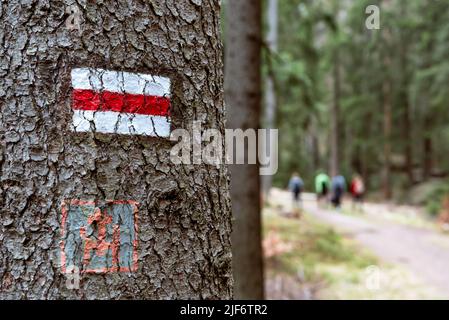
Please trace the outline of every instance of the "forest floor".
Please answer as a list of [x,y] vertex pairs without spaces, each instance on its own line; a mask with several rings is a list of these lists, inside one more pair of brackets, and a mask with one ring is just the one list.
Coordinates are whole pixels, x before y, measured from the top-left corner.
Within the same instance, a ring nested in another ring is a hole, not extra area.
[[303,209],[300,218],[293,215],[291,196],[288,192],[273,189],[267,206],[264,211],[264,245],[266,264],[266,291],[268,299],[449,299],[449,236],[438,231],[435,224],[424,217],[418,208],[378,204],[365,204],[362,212],[353,211],[350,201],[338,212],[332,209],[318,207],[313,194],[303,195]]

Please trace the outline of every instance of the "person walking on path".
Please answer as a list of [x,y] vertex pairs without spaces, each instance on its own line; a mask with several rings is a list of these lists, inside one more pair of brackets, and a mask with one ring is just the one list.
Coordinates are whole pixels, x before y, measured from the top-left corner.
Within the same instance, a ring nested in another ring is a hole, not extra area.
[[332,199],[331,201],[335,208],[339,209],[341,206],[341,201],[345,191],[346,191],[346,182],[345,178],[341,175],[337,175],[332,178]]
[[365,187],[364,182],[362,178],[359,174],[355,174],[351,182],[350,189],[351,195],[352,193],[353,203],[353,208],[358,209],[362,210],[363,201],[363,197],[365,192]]
[[322,172],[316,176],[315,181],[315,189],[317,197],[317,203],[320,207],[323,203],[326,204],[328,199],[328,195],[330,188],[330,179],[329,177],[326,173]]
[[296,172],[292,174],[292,175],[289,182],[289,189],[292,193],[293,197],[293,207],[298,208],[300,204],[301,198],[301,192],[303,191],[304,183],[303,181],[297,172]]

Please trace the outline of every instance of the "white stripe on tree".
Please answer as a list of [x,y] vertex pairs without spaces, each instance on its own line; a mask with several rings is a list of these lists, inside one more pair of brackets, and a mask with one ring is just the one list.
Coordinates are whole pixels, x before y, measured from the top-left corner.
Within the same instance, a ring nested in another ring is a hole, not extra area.
[[108,91],[122,93],[139,94],[170,97],[170,79],[166,77],[156,76],[151,75],[118,71],[110,71],[102,69],[88,68],[75,68],[71,70],[72,85],[73,89],[81,89],[97,91]]
[[112,112],[89,111],[81,110],[74,110],[73,119],[73,125],[72,130],[76,132],[86,132],[93,131],[101,133],[130,134],[163,137],[170,137],[170,122],[169,118],[162,116],[158,116],[135,114]]

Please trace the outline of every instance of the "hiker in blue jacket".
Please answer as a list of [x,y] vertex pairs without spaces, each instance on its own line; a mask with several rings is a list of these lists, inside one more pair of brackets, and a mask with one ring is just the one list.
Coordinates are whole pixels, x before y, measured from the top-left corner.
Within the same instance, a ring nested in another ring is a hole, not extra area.
[[346,190],[346,182],[345,178],[341,175],[337,175],[332,178],[332,197],[331,201],[335,208],[337,208],[337,209],[341,207],[341,202],[343,195]]
[[295,172],[290,179],[289,184],[289,190],[292,191],[294,204],[298,205],[301,199],[301,193],[303,190],[304,185],[303,180],[302,180],[297,172]]

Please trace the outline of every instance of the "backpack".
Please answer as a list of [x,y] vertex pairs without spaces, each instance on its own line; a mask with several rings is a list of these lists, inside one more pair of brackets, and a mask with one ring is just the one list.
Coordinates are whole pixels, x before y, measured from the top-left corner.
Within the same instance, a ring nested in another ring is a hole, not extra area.
[[295,193],[299,193],[301,190],[301,186],[299,181],[296,181],[293,186],[293,192]]
[[354,190],[355,194],[363,194],[365,190],[364,185],[362,180],[358,179],[357,178],[354,182]]
[[322,185],[322,192],[323,194],[327,194],[328,190],[328,186],[326,182],[324,181],[323,180],[321,187]]

